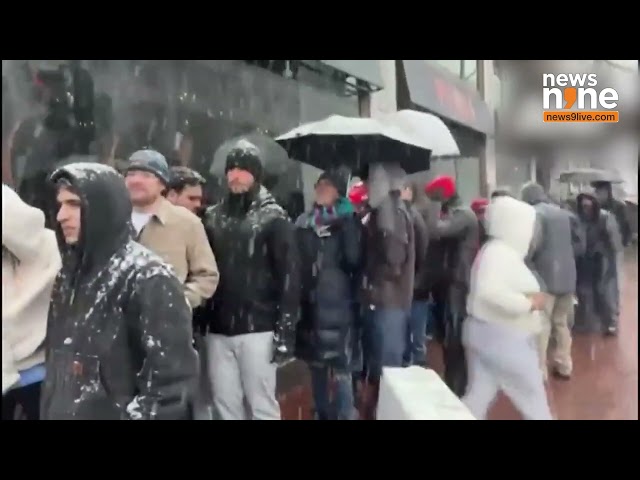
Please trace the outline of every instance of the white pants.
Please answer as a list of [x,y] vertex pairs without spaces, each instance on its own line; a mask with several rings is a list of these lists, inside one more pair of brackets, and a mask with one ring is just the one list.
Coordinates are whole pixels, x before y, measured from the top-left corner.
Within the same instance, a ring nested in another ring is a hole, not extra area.
[[511,327],[480,321],[469,317],[463,326],[463,340],[466,350],[468,374],[468,389],[463,401],[477,419],[486,419],[487,413],[500,390],[506,394],[526,420],[552,420],[540,365],[536,337],[521,332]]
[[206,339],[207,343],[208,365],[212,387],[214,407],[222,420],[241,420],[245,419],[262,420],[280,420],[280,408],[276,396],[276,379],[277,365],[271,362],[273,353],[273,332],[264,332],[229,337],[223,335],[209,334]]

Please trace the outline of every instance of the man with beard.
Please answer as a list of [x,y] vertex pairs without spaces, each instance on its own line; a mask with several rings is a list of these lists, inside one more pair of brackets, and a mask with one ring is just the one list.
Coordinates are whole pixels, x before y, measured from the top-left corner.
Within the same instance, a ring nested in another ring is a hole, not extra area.
[[467,314],[466,303],[469,287],[471,266],[476,255],[479,242],[479,224],[475,214],[469,207],[463,206],[456,190],[455,180],[448,176],[439,176],[426,185],[426,193],[435,203],[441,203],[440,219],[434,226],[432,237],[438,241],[443,262],[439,262],[444,272],[442,290],[446,291],[444,302],[444,328],[443,351],[445,367],[444,379],[450,389],[460,397],[465,393],[467,381],[466,363],[461,339],[463,322]]
[[623,249],[619,229],[614,214],[602,209],[595,195],[587,192],[583,192],[577,196],[577,211],[584,233],[586,244],[584,255],[579,256],[577,260],[577,270],[578,320],[591,325],[590,317],[592,312],[597,315],[600,326],[606,335],[617,335],[619,304],[617,268],[617,255]]
[[214,405],[222,419],[280,419],[280,410],[276,395],[276,368],[292,358],[295,340],[295,326],[299,316],[300,290],[299,256],[296,241],[295,230],[285,211],[261,183],[264,174],[262,154],[256,146],[244,139],[238,142],[227,156],[225,169],[229,192],[222,202],[205,211],[204,221],[209,240],[219,259],[221,282],[208,308],[209,332],[207,344]]
[[188,415],[187,400],[194,390],[198,375],[197,356],[192,346],[191,313],[182,285],[160,258],[133,240],[130,227],[131,205],[123,178],[112,168],[102,164],[76,163],[55,170],[51,179],[57,190],[57,234],[62,250],[63,265],[54,287],[48,322],[46,352],[46,376],[42,390],[42,419],[117,420],[186,419]]

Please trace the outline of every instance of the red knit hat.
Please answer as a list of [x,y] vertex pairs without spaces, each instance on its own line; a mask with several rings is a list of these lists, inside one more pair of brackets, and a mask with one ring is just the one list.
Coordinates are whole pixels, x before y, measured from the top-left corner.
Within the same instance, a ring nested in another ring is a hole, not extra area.
[[471,208],[476,214],[484,212],[489,203],[489,200],[485,198],[477,198],[473,200],[471,204]]
[[368,191],[366,185],[362,182],[358,182],[351,187],[348,193],[348,197],[351,202],[356,206],[360,205],[364,203],[368,200]]
[[435,178],[431,181],[425,186],[425,191],[427,195],[434,194],[437,190],[441,190],[442,194],[445,199],[448,199],[454,196],[456,192],[456,184],[454,179],[450,176],[442,175]]

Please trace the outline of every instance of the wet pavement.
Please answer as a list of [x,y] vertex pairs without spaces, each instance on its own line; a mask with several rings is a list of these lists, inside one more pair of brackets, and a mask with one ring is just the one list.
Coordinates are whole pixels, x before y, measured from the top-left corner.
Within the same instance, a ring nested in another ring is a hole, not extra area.
[[[637,249],[629,254],[626,266],[619,337],[606,337],[594,334],[583,334],[574,336],[573,351],[574,371],[571,379],[567,381],[550,378],[548,392],[551,408],[556,419],[564,420],[638,420],[638,282]],[[283,419],[312,419],[311,397],[303,365],[296,362],[297,386],[289,382],[281,399]],[[504,420],[521,419],[520,415],[505,397],[499,396],[488,417],[494,420]],[[429,358],[436,371],[442,372],[441,352],[435,344],[429,351]],[[300,384],[300,378],[304,378],[304,385]]]

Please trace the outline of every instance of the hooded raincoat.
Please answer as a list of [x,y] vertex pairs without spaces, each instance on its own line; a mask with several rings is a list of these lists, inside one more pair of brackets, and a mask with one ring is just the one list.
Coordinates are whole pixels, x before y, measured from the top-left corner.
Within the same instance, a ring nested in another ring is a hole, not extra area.
[[192,344],[191,311],[180,282],[160,258],[133,240],[130,222],[132,208],[123,178],[112,168],[101,164],[77,163],[60,168],[51,176],[54,182],[64,179],[81,200],[81,237],[75,246],[66,245],[61,229],[57,228],[59,244],[63,246],[63,265],[54,286],[47,330],[46,361],[47,375],[42,390],[42,419],[113,420],[187,419],[188,413],[188,400],[197,386],[198,360]]
[[[590,330],[595,326],[616,328],[619,312],[619,299],[617,265],[617,257],[623,248],[618,225],[615,216],[602,208],[595,195],[588,193],[581,193],[577,198],[577,210],[584,233],[586,244],[584,254],[579,256],[577,260],[577,287],[578,305],[576,317],[576,325],[578,329]],[[591,198],[594,208],[591,216],[587,215],[582,206],[582,198]]]

